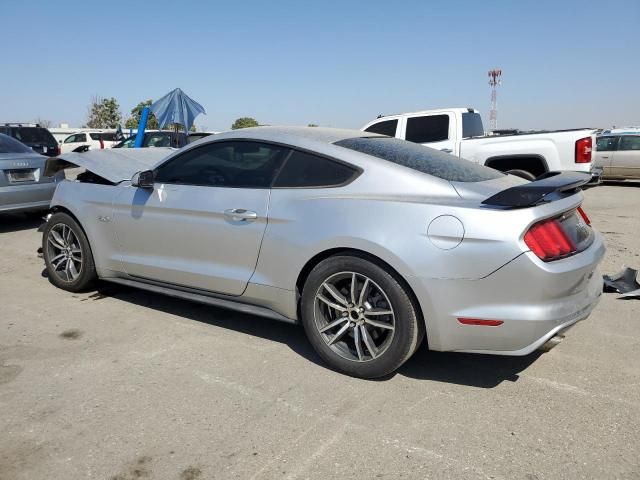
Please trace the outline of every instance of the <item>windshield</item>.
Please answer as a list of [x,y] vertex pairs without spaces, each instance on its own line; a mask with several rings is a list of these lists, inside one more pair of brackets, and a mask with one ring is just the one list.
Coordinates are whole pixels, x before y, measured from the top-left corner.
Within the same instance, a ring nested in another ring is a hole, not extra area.
[[33,150],[20,142],[4,134],[0,134],[0,153],[34,153]]
[[394,138],[382,137],[356,137],[334,142],[339,146],[363,153],[449,181],[462,182],[477,182],[495,179],[504,176],[501,172],[422,145]]
[[481,115],[479,113],[471,112],[462,113],[462,130],[463,138],[478,137],[484,135],[484,131],[483,126]]

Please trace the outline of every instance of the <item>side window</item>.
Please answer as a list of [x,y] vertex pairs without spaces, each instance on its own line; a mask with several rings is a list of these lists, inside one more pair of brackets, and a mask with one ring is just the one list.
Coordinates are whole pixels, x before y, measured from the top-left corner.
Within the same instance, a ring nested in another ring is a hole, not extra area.
[[160,183],[239,188],[269,188],[289,149],[285,147],[255,142],[229,141],[212,143],[191,149],[161,165],[156,171],[155,182]]
[[64,140],[64,143],[71,143],[75,142],[76,135],[72,135],[68,137]]
[[601,137],[596,140],[596,151],[615,151],[618,137]]
[[393,120],[388,120],[379,122],[372,125],[364,130],[368,132],[375,133],[395,137],[398,122],[397,118]]
[[86,142],[87,140],[86,134],[82,133],[83,134],[77,134],[75,137],[74,143],[75,142]]
[[100,134],[98,133],[89,133],[89,135],[91,139],[96,141],[100,139]]
[[449,136],[449,115],[431,115],[433,116],[413,117],[407,118],[406,132],[405,139],[412,142],[419,143],[427,143],[447,140]]
[[328,187],[337,186],[344,184],[355,177],[357,170],[341,163],[311,154],[298,151],[294,151],[288,159],[278,176],[274,184],[274,188]]
[[620,140],[619,150],[632,150],[636,151],[640,150],[640,136],[622,136]]

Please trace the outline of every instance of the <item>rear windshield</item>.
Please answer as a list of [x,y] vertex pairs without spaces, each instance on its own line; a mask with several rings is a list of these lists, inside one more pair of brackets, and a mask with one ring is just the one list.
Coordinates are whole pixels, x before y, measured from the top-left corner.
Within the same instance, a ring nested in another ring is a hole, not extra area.
[[336,145],[369,155],[449,181],[460,182],[477,182],[495,179],[505,175],[496,170],[476,164],[449,154],[424,146],[395,138],[381,137],[356,137],[337,141]]
[[28,144],[57,145],[55,138],[52,135],[47,129],[40,127],[11,127],[11,136],[23,143]]
[[0,134],[0,153],[33,153],[33,150],[25,145],[14,139],[4,134]]
[[481,116],[480,114],[473,112],[462,113],[462,120],[463,138],[478,137],[484,135],[484,131]]

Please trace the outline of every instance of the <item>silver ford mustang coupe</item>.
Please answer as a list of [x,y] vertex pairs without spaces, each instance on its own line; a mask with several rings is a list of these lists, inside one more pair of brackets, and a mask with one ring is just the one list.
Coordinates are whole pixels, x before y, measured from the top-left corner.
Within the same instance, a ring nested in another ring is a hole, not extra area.
[[435,150],[394,138],[359,131],[296,127],[259,127],[225,133],[203,139],[179,150],[107,150],[65,154],[47,162],[48,175],[74,164],[87,170],[74,181],[60,182],[51,204],[53,212],[43,230],[43,253],[51,283],[70,292],[87,289],[97,278],[143,289],[303,325],[311,345],[331,367],[356,377],[371,378],[389,374],[405,362],[425,338],[430,350],[525,355],[557,339],[568,328],[589,315],[602,293],[602,279],[597,267],[605,252],[601,235],[593,229],[581,207],[583,197],[580,188],[590,177],[577,173],[548,174],[532,183]]

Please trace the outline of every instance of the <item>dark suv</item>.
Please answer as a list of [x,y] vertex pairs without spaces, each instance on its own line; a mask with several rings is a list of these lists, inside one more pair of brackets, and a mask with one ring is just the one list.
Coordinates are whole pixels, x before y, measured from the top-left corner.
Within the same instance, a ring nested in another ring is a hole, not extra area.
[[36,152],[50,157],[54,157],[60,154],[60,149],[58,143],[52,134],[45,128],[37,124],[4,123],[0,123],[0,132],[14,138],[24,144],[31,148]]

